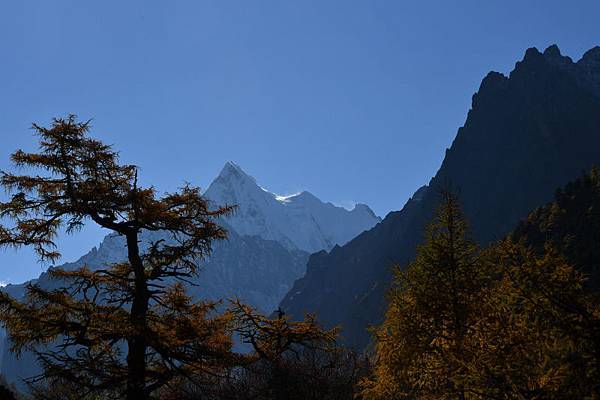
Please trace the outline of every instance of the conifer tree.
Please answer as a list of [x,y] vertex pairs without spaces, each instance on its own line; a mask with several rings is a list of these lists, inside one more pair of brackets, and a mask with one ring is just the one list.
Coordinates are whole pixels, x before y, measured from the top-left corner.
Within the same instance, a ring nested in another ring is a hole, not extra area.
[[415,260],[406,271],[397,270],[395,284],[390,293],[390,302],[384,323],[375,330],[377,359],[373,376],[361,383],[365,399],[599,399],[600,394],[600,303],[597,289],[598,275],[597,239],[598,235],[598,172],[594,170],[557,193],[557,201],[533,212],[515,233],[480,252],[470,242],[454,196],[446,194],[434,222],[428,229],[425,242],[419,249]]
[[[303,321],[291,321],[280,308],[276,312],[275,318],[269,318],[259,313],[252,308],[237,300],[232,302],[231,310],[236,322],[236,330],[242,342],[250,345],[252,350],[245,369],[259,377],[255,382],[260,384],[262,393],[258,397],[264,399],[290,400],[314,398],[308,395],[310,388],[303,387],[313,380],[316,374],[306,370],[302,371],[294,364],[299,364],[306,369],[309,364],[301,361],[306,350],[313,351],[313,356],[319,353],[324,355],[335,350],[334,345],[337,335],[337,329],[327,330],[320,326],[313,315],[307,315]],[[325,393],[319,393],[320,397],[324,399]]]
[[166,388],[160,393],[165,400],[306,400],[349,400],[354,398],[356,383],[359,376],[363,376],[366,369],[365,364],[352,353],[344,351],[335,344],[337,329],[328,330],[320,326],[312,315],[308,315],[301,321],[293,321],[279,309],[271,319],[238,300],[232,300],[230,310],[233,316],[235,330],[241,343],[249,346],[244,356],[239,358],[239,364],[225,373],[207,380],[196,379],[193,383],[186,382]]
[[[52,290],[36,284],[28,285],[26,301],[20,302],[3,293],[0,297],[0,320],[7,329],[14,352],[33,351],[43,367],[43,373],[29,381],[70,382],[79,387],[81,399],[90,393],[113,391],[129,400],[149,399],[152,393],[175,379],[203,371],[208,372],[222,369],[231,358],[229,328],[230,316],[216,313],[214,302],[195,302],[185,292],[183,283],[196,274],[198,261],[210,252],[213,241],[225,238],[226,232],[214,220],[231,212],[231,207],[211,209],[198,188],[186,185],[177,192],[159,196],[154,188],[139,186],[137,166],[120,164],[118,154],[109,146],[87,136],[90,122],[78,122],[74,115],[64,119],[54,119],[51,128],[33,125],[40,139],[40,152],[30,153],[19,150],[12,155],[13,163],[32,175],[2,172],[0,184],[11,193],[9,200],[0,204],[0,216],[14,223],[0,228],[0,246],[33,246],[41,260],[53,262],[60,257],[55,240],[60,232],[72,233],[90,221],[123,237],[127,249],[127,260],[95,270],[84,267],[74,270],[50,269],[50,276],[56,280]],[[140,236],[144,231],[157,233],[147,245],[140,245]]]
[[389,294],[389,304],[385,320],[381,326],[375,329],[377,358],[373,377],[362,382],[365,399],[467,399],[470,388],[468,368],[473,353],[468,344],[468,336],[477,320],[484,286],[488,276],[479,259],[478,249],[468,237],[467,226],[459,207],[457,197],[450,192],[442,192],[442,201],[434,220],[426,231],[424,244],[419,247],[415,259],[406,270],[396,269],[394,285]]
[[470,367],[470,373],[473,380],[479,382],[476,392],[487,398],[501,397],[518,399],[549,398],[555,399],[590,398],[600,398],[599,373],[599,358],[600,308],[596,298],[585,290],[587,277],[575,268],[548,242],[543,253],[526,246],[523,240],[516,242],[509,237],[487,250],[497,272],[491,294],[481,306],[483,311],[473,334],[472,341],[480,345]]
[[600,227],[598,210],[600,206],[600,176],[596,168],[557,191],[553,202],[532,212],[509,237],[486,249],[486,258],[495,271],[491,294],[482,305],[485,310],[475,332],[475,340],[482,345],[472,367],[473,374],[480,377],[482,390],[490,397],[501,395],[516,398],[600,398],[600,299],[598,289],[600,261],[598,247]]

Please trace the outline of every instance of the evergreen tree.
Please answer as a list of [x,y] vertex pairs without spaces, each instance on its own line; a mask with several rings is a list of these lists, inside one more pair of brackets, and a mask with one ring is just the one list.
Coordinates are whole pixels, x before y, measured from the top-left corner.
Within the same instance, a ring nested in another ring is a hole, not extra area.
[[[211,209],[198,188],[186,185],[179,192],[159,196],[153,187],[141,187],[138,182],[138,168],[132,165],[120,165],[117,153],[108,146],[87,136],[90,123],[77,121],[73,115],[65,119],[55,119],[50,128],[33,125],[40,139],[40,151],[34,154],[18,150],[11,157],[18,168],[36,169],[39,173],[24,175],[2,172],[0,184],[12,194],[8,201],[0,204],[0,217],[13,220],[13,225],[0,227],[0,245],[13,247],[32,246],[42,260],[53,261],[60,257],[54,240],[60,232],[73,233],[89,220],[125,238],[128,260],[93,271],[85,267],[71,271],[52,268],[49,273],[56,281],[56,288],[50,290],[32,283],[27,287],[27,300],[20,303],[3,292],[0,296],[0,319],[7,330],[15,352],[30,351],[35,353],[43,368],[43,374],[29,381],[70,382],[79,387],[81,399],[90,393],[116,392],[131,400],[149,399],[154,391],[177,378],[201,371],[209,372],[223,368],[231,358],[229,330],[230,316],[216,314],[214,303],[192,301],[181,284],[196,273],[198,261],[210,252],[212,241],[225,238],[225,231],[214,220],[231,212],[231,207]],[[146,247],[139,244],[142,231],[158,233]]]

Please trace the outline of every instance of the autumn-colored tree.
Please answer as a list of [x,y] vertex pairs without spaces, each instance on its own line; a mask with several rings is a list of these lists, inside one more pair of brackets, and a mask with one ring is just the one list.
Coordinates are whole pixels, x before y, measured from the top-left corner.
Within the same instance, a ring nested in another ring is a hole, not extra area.
[[[592,238],[598,236],[595,210],[598,205],[598,176],[593,174],[569,188],[569,196],[560,204],[554,203],[533,213],[518,232],[480,252],[466,237],[466,230],[454,196],[446,195],[414,262],[404,271],[398,270],[385,321],[375,332],[377,359],[373,376],[362,383],[365,399],[600,399],[600,304],[595,286],[587,284],[589,277],[572,264],[572,260],[585,271],[598,271],[596,251],[584,245],[596,246]],[[573,221],[583,221],[586,226],[581,226]],[[575,247],[584,253],[573,252]],[[536,234],[527,238],[527,232]],[[592,236],[585,238],[584,232]]]
[[[12,155],[13,162],[31,175],[2,172],[0,184],[12,194],[9,200],[0,204],[0,216],[15,223],[0,228],[0,245],[18,247],[32,245],[42,260],[55,261],[60,255],[54,242],[58,234],[74,232],[87,222],[93,222],[123,238],[127,249],[128,260],[95,271],[85,267],[75,270],[50,269],[50,275],[57,281],[52,289],[33,284],[27,286],[27,300],[20,302],[3,293],[0,297],[0,319],[7,329],[14,352],[30,351],[35,352],[44,372],[31,381],[71,382],[79,386],[81,398],[90,393],[115,392],[131,400],[149,399],[154,391],[179,377],[223,368],[231,357],[231,341],[228,331],[230,316],[216,312],[214,303],[193,301],[186,293],[182,284],[196,273],[198,261],[210,252],[212,241],[225,238],[226,232],[214,220],[231,212],[231,207],[211,209],[198,188],[187,185],[175,193],[159,196],[153,187],[141,187],[138,181],[138,167],[120,164],[118,154],[109,146],[87,136],[90,123],[77,121],[74,115],[64,119],[55,119],[50,128],[33,125],[40,139],[40,152],[30,153],[19,150]],[[156,233],[148,243],[140,244],[142,232]]]
[[524,240],[525,245],[530,246],[539,254],[543,254],[548,243],[552,247],[566,257],[567,261],[579,271],[583,272],[587,277],[586,288],[590,291],[600,292],[600,236],[600,170],[594,166],[590,171],[556,191],[554,201],[531,212],[517,227],[511,235],[514,241]]
[[[359,393],[357,385],[360,379],[368,375],[370,365],[367,358],[345,349],[336,347],[325,350],[315,348],[299,347],[292,351],[286,352],[276,367],[266,360],[258,359],[233,372],[230,377],[222,382],[220,394],[215,399],[224,400],[356,400]],[[196,396],[188,399],[197,400],[204,397]]]
[[472,381],[478,383],[475,391],[483,398],[533,399],[600,399],[599,351],[600,317],[600,307],[594,296],[585,290],[587,278],[575,268],[548,242],[542,255],[521,241],[515,242],[509,237],[486,251],[497,272],[490,295],[482,305],[481,317],[471,337],[471,341],[478,344],[477,354],[469,368]]
[[[286,400],[312,398],[305,395],[305,390],[310,383],[312,376],[309,371],[297,369],[291,360],[301,360],[303,355],[307,355],[307,351],[315,354],[324,354],[335,351],[333,346],[337,335],[337,329],[328,330],[321,327],[313,315],[307,315],[303,321],[291,321],[280,308],[276,312],[274,318],[269,318],[261,314],[252,308],[238,301],[233,301],[231,309],[236,323],[236,331],[242,342],[251,346],[252,350],[249,361],[245,367],[248,373],[255,375],[255,381],[261,382],[261,399],[276,399]],[[322,399],[327,394],[321,392]]]
[[239,301],[231,301],[231,311],[233,315],[235,329],[241,342],[250,348],[239,364],[226,373],[198,382],[185,382],[165,389],[162,394],[164,400],[354,400],[356,392],[356,384],[359,378],[365,375],[366,367],[364,360],[353,353],[337,347],[335,343],[337,329],[327,330],[320,326],[312,315],[307,315],[303,321],[292,321],[279,309],[271,319]]
[[598,242],[600,235],[600,172],[594,167],[591,171],[557,191],[553,202],[530,213],[508,237],[486,250],[488,262],[495,271],[492,293],[482,305],[485,310],[475,332],[474,340],[481,344],[476,362],[472,367],[473,374],[480,377],[480,388],[488,397],[569,399],[574,398],[600,398],[600,299],[599,286],[600,256]]
[[469,399],[470,387],[468,366],[473,356],[468,339],[472,329],[479,317],[480,308],[488,275],[484,266],[480,261],[478,249],[468,237],[467,226],[460,210],[456,195],[443,191],[441,204],[433,222],[426,231],[425,242],[418,249],[416,259],[404,270],[396,268],[394,285],[389,294],[389,305],[384,323],[375,330],[377,358],[373,377],[362,382],[365,399]]

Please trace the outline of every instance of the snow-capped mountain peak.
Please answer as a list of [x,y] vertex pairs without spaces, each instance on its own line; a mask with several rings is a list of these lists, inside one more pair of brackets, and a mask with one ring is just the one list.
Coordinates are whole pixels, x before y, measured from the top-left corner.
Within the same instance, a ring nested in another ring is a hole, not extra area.
[[236,163],[228,162],[206,191],[204,195],[216,205],[237,205],[238,209],[235,214],[227,219],[228,224],[240,234],[244,235],[259,236],[265,239],[278,241],[291,249],[298,249],[310,252],[331,249],[335,244],[342,245],[363,231],[372,227],[381,220],[366,205],[358,205],[351,211],[323,202],[308,191],[286,196],[275,194],[259,186],[255,178],[247,174]]
[[214,180],[210,186],[216,185],[221,186],[238,187],[242,189],[246,186],[257,186],[255,178],[245,173],[238,165],[231,161],[228,161],[224,166],[219,174]]
[[[304,274],[309,252],[332,248],[336,244],[343,244],[380,221],[367,206],[358,205],[351,211],[323,202],[307,191],[287,196],[280,196],[260,187],[254,179],[233,162],[227,162],[204,195],[216,205],[238,205],[237,213],[226,220],[229,231],[228,240],[214,243],[214,251],[210,257],[201,261],[200,277],[190,293],[198,298],[214,300],[226,298],[240,298],[265,313],[269,313],[276,307],[295,281]],[[112,234],[105,237],[99,248],[94,248],[75,262],[62,265],[64,269],[71,270],[85,265],[93,270],[126,259],[126,249],[123,237]],[[16,359],[12,353],[5,351],[9,345],[0,327],[0,370],[9,381],[19,383],[20,376],[28,376],[39,370],[32,356]],[[1,290],[22,299],[26,285],[8,285]],[[142,248],[150,241],[160,238],[161,233],[143,231],[141,238]],[[47,288],[58,283],[50,280],[47,273],[43,273],[35,282]]]

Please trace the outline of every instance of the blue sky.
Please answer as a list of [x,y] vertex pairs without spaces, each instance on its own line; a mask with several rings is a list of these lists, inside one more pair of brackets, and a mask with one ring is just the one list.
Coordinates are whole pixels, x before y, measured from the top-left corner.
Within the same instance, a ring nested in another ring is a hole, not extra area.
[[[556,42],[564,53],[577,60],[585,50],[600,43],[600,2],[594,1],[260,1],[100,1],[2,1],[0,9],[0,170],[9,168],[8,155],[17,148],[33,149],[35,144],[30,127],[31,122],[46,124],[52,117],[74,112],[83,118],[94,118],[93,135],[119,148],[125,162],[140,164],[144,181],[170,191],[186,180],[205,188],[227,160],[233,160],[269,189],[283,195],[307,189],[322,199],[339,204],[368,203],[380,216],[401,208],[408,197],[434,174],[468,112],[471,97],[488,71],[509,72],[528,47],[544,48]],[[0,251],[0,281],[20,282],[38,275],[43,270],[29,251]],[[73,260],[99,242],[103,233],[91,227],[60,242],[66,261]]]

